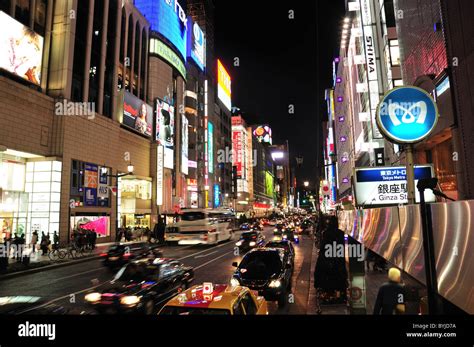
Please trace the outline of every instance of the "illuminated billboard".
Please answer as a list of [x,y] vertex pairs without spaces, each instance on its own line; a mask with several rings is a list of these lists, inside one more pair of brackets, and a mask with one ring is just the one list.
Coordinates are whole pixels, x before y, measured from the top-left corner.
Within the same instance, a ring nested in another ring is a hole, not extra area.
[[2,53],[0,55],[0,68],[8,71],[39,86],[41,79],[41,75],[43,48],[43,38],[30,29],[0,10],[0,23],[2,23],[2,30],[0,30],[0,49]]
[[243,160],[242,156],[243,146],[243,132],[240,130],[232,130],[232,147],[233,156],[232,154],[233,162],[233,166],[236,166],[237,170],[237,178],[239,179],[243,177]]
[[262,125],[258,126],[254,129],[253,134],[257,139],[260,142],[267,143],[271,145],[272,143],[272,132],[271,128],[267,125]]
[[155,138],[159,145],[162,145],[164,148],[164,167],[166,168],[173,169],[174,159],[173,161],[174,145],[174,107],[163,101],[157,98],[156,103],[156,125]]
[[220,60],[218,60],[218,97],[224,105],[230,111],[232,106],[231,99],[231,80],[230,76],[227,71],[222,64]]
[[181,55],[184,60],[186,59],[187,33],[187,17],[185,11],[185,7],[182,6],[178,0],[135,0],[135,5],[151,24],[151,30],[159,33],[173,45]]
[[182,130],[181,137],[182,141],[181,142],[182,146],[181,151],[181,172],[186,175],[188,174],[188,138],[189,134],[188,133],[188,129],[189,123],[187,117],[184,115],[182,115]]
[[127,127],[143,135],[150,136],[152,135],[153,115],[153,108],[129,92],[125,91],[124,94],[123,117],[122,115],[121,123]]
[[206,66],[205,53],[206,53],[205,46],[206,42],[204,33],[198,24],[192,21],[191,17],[188,18],[188,47],[187,56],[191,58],[203,72]]
[[214,163],[214,155],[213,157],[214,149],[213,124],[210,122],[208,122],[208,155],[209,169],[209,173],[213,173]]

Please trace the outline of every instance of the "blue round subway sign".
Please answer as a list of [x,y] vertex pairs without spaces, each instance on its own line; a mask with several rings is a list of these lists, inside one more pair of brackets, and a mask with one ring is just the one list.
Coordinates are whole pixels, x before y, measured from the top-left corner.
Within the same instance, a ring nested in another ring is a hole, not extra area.
[[378,106],[376,116],[376,121],[381,133],[392,142],[403,144],[407,144],[419,142],[426,138],[433,130],[437,124],[438,116],[437,106],[429,94],[425,91],[417,87],[409,86],[394,88],[385,94]]

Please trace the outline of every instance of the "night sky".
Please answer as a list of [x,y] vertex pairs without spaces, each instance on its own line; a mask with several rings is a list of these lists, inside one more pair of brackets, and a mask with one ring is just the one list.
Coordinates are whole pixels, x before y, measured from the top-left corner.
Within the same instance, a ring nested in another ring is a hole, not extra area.
[[[288,140],[292,164],[296,167],[295,156],[304,156],[304,163],[297,171],[297,181],[309,180],[314,183],[317,176],[317,156],[320,151],[321,112],[326,112],[323,103],[324,89],[331,85],[332,73],[332,58],[336,55],[340,24],[344,11],[344,0],[311,0],[273,1],[240,0],[236,1],[216,0],[215,39],[216,58],[221,58],[232,78],[232,93],[233,105],[241,109],[245,118],[249,124],[267,123],[272,127],[274,144],[280,144]],[[288,108],[291,103],[295,106],[295,114],[289,114]],[[233,66],[235,56],[241,60],[239,67]],[[289,10],[294,10],[294,19],[288,19]]]

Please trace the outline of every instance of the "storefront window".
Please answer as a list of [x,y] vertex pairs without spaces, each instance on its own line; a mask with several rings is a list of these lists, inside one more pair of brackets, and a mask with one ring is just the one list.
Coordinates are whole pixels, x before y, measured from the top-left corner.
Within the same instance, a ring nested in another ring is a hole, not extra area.
[[60,162],[47,161],[36,159],[32,161],[18,155],[2,155],[0,159],[0,242],[23,233],[28,243],[31,238],[32,231],[37,231],[41,236],[42,232],[52,235],[55,231],[59,231],[59,224],[61,168],[62,166]]
[[110,236],[110,217],[107,215],[102,216],[98,215],[75,215],[70,218],[71,231],[70,236],[74,230],[78,230],[80,229],[84,230],[88,230],[96,232],[98,238],[102,238]]

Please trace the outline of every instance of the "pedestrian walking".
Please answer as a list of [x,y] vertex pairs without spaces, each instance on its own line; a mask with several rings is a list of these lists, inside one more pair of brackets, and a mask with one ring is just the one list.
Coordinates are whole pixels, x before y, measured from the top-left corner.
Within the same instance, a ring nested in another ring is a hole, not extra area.
[[40,244],[40,247],[42,251],[42,256],[47,255],[48,245],[48,240],[46,235],[43,231],[42,234],[41,240]]
[[379,289],[374,307],[373,315],[390,315],[405,314],[405,289],[401,282],[401,273],[399,269],[395,268],[390,268],[388,272],[388,282],[384,283]]
[[158,240],[160,244],[164,244],[165,242],[165,231],[166,225],[163,219],[161,217],[158,222],[157,233]]
[[34,231],[32,234],[31,242],[32,252],[33,254],[36,253],[36,246],[38,242],[38,235],[37,231]]
[[53,249],[55,250],[59,249],[59,237],[56,230],[55,232],[54,230],[53,239]]

